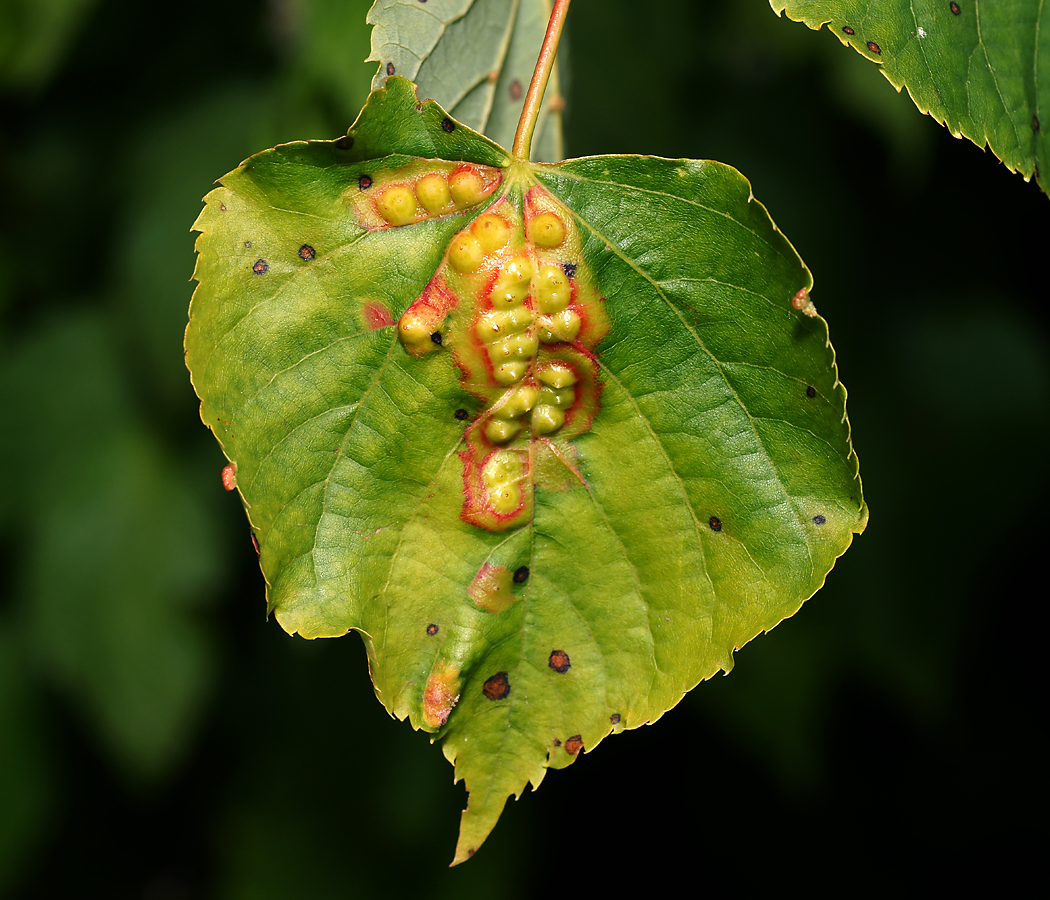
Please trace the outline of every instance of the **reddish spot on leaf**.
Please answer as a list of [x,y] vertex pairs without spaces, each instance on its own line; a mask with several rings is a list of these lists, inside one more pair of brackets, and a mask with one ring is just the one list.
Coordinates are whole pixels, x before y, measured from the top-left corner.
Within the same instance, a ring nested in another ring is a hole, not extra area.
[[378,302],[368,302],[363,305],[362,310],[366,325],[370,331],[395,324],[390,310],[383,304]]
[[373,180],[368,174],[364,174],[359,177],[358,181],[359,189],[364,190],[368,189],[373,184]]
[[881,55],[882,52],[880,46],[876,42],[872,41],[868,41],[866,45],[870,52],[876,54]]
[[577,755],[584,747],[581,735],[575,735],[565,740],[564,748],[566,752],[573,756]]
[[452,709],[459,700],[459,670],[447,663],[437,664],[431,672],[424,689],[422,701],[422,717],[424,725],[432,729],[437,729],[444,725]]
[[496,701],[504,699],[509,695],[510,685],[507,672],[499,672],[486,680],[483,687],[483,694],[491,701]]
[[236,487],[236,468],[232,463],[225,466],[222,471],[222,483],[225,490],[230,491],[234,490]]
[[315,249],[311,245],[305,244],[299,248],[298,254],[302,260],[309,261],[315,259],[316,255]]
[[427,635],[432,636],[436,635],[439,630],[439,626],[432,623],[427,626],[426,631]]
[[949,4],[950,9],[953,14],[957,16],[961,15],[961,9],[959,4],[953,0]]
[[260,546],[254,530],[250,531],[250,536],[257,555],[261,554]]
[[478,608],[494,614],[502,613],[517,601],[512,591],[512,575],[508,568],[486,564],[482,565],[468,588],[467,594]]
[[263,259],[259,259],[252,267],[252,271],[257,275],[262,275],[267,273],[269,269],[269,266],[267,261]]
[[842,28],[843,32],[852,37],[855,33],[855,30],[850,26],[847,25]]
[[566,673],[571,667],[570,659],[567,653],[562,650],[555,650],[551,652],[548,663],[548,667],[561,674]]
[[521,81],[515,78],[509,86],[509,94],[512,101],[516,101],[520,100],[523,94],[523,89]]

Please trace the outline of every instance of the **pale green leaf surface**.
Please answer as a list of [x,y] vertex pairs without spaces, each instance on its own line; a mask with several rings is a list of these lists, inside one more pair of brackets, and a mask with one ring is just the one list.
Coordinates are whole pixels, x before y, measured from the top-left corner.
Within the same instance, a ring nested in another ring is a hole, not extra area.
[[983,148],[987,146],[1011,171],[1020,172],[1027,181],[1034,175],[1044,190],[1050,166],[1044,121],[1050,113],[1050,4],[1043,0],[959,0],[953,5],[947,0],[769,0],[774,11],[819,30],[825,24],[842,41],[881,66],[882,72],[898,91],[905,86],[918,108],[948,127],[955,137],[964,136]]
[[[285,629],[309,637],[362,633],[378,698],[392,713],[434,733],[470,791],[455,861],[467,859],[495,825],[506,800],[616,732],[655,721],[698,682],[732,666],[734,650],[791,614],[815,591],[867,518],[826,323],[792,308],[792,296],[812,284],[808,271],[738,172],[720,163],[635,157],[595,157],[552,166],[510,165],[490,202],[408,226],[365,230],[346,213],[360,179],[403,167],[416,153],[485,164],[506,154],[458,125],[449,134],[444,112],[431,102],[418,109],[409,84],[396,78],[373,95],[353,129],[350,151],[328,142],[292,143],[257,155],[222,179],[199,218],[197,281],[187,336],[187,357],[202,412],[236,469],[237,482],[260,545],[270,607]],[[520,203],[521,189],[543,187],[567,209],[582,242],[574,277],[600,291],[610,331],[595,348],[601,405],[591,429],[569,440],[527,444],[536,460],[532,514],[518,527],[495,533],[464,521],[464,430],[481,406],[461,383],[447,346],[422,357],[407,354],[393,327],[364,327],[364,305],[383,303],[396,319],[419,296],[443,261],[449,241],[492,202]],[[423,713],[427,680],[450,664],[459,675],[458,701],[442,728],[428,726]],[[492,613],[472,601],[470,585],[486,565],[529,574],[509,587],[508,608]],[[501,673],[510,689],[494,700],[482,688]],[[561,672],[552,663],[555,650],[572,662]],[[307,262],[296,253],[306,243],[317,251]]]
[[[381,63],[372,83],[373,90],[382,87],[391,73],[417,82],[419,98],[435,100],[461,123],[485,134],[503,146],[510,148],[551,10],[550,0],[411,0],[376,0],[366,19],[373,26],[371,60]],[[555,64],[534,137],[533,158],[553,163],[563,158],[558,70]]]

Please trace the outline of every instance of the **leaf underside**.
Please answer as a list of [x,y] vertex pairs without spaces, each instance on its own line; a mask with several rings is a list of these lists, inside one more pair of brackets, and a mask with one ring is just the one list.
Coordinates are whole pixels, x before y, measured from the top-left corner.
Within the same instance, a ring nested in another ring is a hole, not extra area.
[[[411,84],[395,77],[373,94],[346,141],[290,143],[256,155],[220,180],[196,223],[198,262],[185,348],[203,419],[220,440],[258,540],[270,607],[285,630],[308,638],[362,633],[377,695],[391,713],[433,733],[470,792],[455,860],[471,856],[495,824],[506,801],[614,733],[655,721],[698,682],[733,665],[733,651],[794,612],[816,591],[867,518],[827,326],[806,299],[811,275],[738,172],[720,163],[624,156],[594,157],[551,166],[512,162],[500,147],[451,120],[433,101],[417,105]],[[425,176],[454,180],[461,171],[488,173],[483,200],[393,226],[382,212],[408,183],[422,199]],[[500,348],[481,326],[497,313],[528,318],[507,341],[532,342],[526,375],[493,381]],[[534,338],[551,293],[537,286],[544,273],[573,292],[568,314],[584,322],[577,336]],[[526,300],[500,313],[493,298],[515,259],[535,273]],[[461,249],[499,220],[508,228],[477,268],[459,271]],[[513,421],[517,437],[485,437],[526,393],[540,404]],[[541,235],[542,215],[565,226],[564,238]],[[572,372],[569,393],[542,380],[565,370]],[[538,413],[544,401],[563,408],[546,419]],[[409,325],[422,315],[425,326],[417,343]]]
[[[370,61],[380,62],[371,88],[381,89],[392,74],[416,82],[419,98],[437,101],[458,121],[506,147],[511,146],[534,67],[551,12],[551,0],[428,0],[376,0],[366,19],[373,27]],[[540,112],[533,141],[533,159],[555,163],[563,158],[559,66],[556,62]]]
[[773,10],[818,31],[825,24],[844,43],[880,65],[884,75],[898,91],[905,87],[918,108],[949,128],[954,137],[964,136],[983,148],[987,146],[1012,171],[1021,173],[1026,181],[1034,176],[1045,193],[1050,164],[1044,125],[1050,110],[1050,4],[1042,0],[867,0],[770,0]]

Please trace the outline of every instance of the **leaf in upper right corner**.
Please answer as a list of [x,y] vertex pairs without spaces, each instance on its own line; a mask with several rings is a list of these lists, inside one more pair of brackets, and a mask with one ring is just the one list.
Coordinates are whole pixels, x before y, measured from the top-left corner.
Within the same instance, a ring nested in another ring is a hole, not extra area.
[[[372,83],[373,90],[381,88],[392,73],[416,82],[420,99],[434,99],[458,121],[482,133],[506,148],[511,146],[552,8],[549,0],[401,0],[376,0],[366,19],[373,26],[371,60],[381,63]],[[558,66],[554,67],[534,135],[532,159],[544,162],[559,162],[563,157]]]
[[899,90],[905,86],[920,111],[928,113],[957,136],[962,135],[982,147],[986,146],[1013,171],[1020,172],[1027,180],[1034,176],[1046,192],[1050,158],[1045,132],[1050,116],[1050,4],[1042,0],[1007,0],[983,4],[975,0],[770,0],[773,10],[818,31],[824,23],[844,43],[881,65],[883,74]]

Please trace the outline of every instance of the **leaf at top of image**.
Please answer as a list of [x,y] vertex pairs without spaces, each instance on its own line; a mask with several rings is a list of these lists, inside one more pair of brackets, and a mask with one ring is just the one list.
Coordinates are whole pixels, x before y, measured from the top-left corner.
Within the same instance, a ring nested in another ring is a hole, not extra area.
[[966,0],[885,0],[874,6],[845,0],[769,0],[774,11],[817,30],[826,24],[839,40],[880,65],[882,73],[899,92],[905,86],[919,110],[947,126],[955,137],[964,136],[983,148],[987,146],[1011,171],[1021,173],[1027,182],[1034,176],[1045,193],[1050,156],[1045,134],[1050,111],[1050,5],[1041,0],[1003,0],[991,3]]
[[[404,77],[417,83],[419,99],[434,99],[458,121],[510,148],[538,54],[552,9],[549,0],[399,0],[376,0],[366,19],[373,27],[370,60],[381,63],[372,82],[373,89],[382,88],[390,75]],[[558,68],[556,63],[540,115],[533,145],[533,159],[555,163],[563,158],[561,114]]]
[[732,668],[734,651],[796,611],[818,588],[868,518],[827,326],[810,301],[811,275],[737,170],[717,162],[609,155],[544,166],[513,158],[395,77],[372,95],[346,139],[291,143],[257,154],[220,180],[196,222],[198,259],[185,351],[203,417],[229,457],[223,484],[239,491],[257,537],[269,608],[285,630],[308,638],[360,633],[377,696],[394,716],[434,735],[469,791],[454,862],[472,856],[495,825],[507,799],[594,750],[606,736],[654,722],[702,680]]

